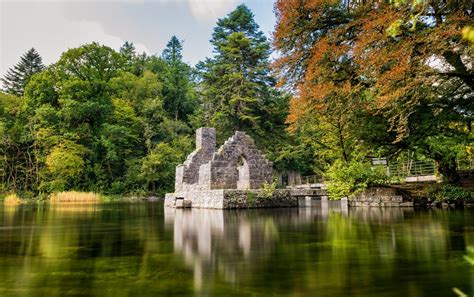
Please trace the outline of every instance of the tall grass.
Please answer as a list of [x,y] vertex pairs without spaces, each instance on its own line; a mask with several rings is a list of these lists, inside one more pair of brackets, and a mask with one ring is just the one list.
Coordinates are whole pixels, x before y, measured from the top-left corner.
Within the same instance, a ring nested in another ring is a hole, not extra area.
[[54,204],[57,203],[99,203],[100,201],[100,195],[96,193],[92,192],[82,192],[72,191],[69,191],[65,192],[61,192],[53,193],[50,197],[50,203]]
[[18,195],[14,194],[8,194],[3,200],[3,204],[6,205],[17,205],[23,203],[23,201]]

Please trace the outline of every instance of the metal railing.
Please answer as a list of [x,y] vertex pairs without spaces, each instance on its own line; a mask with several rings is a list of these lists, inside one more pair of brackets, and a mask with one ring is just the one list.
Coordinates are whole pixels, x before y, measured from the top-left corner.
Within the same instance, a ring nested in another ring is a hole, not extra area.
[[309,175],[307,176],[303,176],[297,177],[291,180],[286,180],[281,183],[280,186],[287,187],[285,186],[293,187],[303,185],[307,185],[314,184],[323,183],[323,179],[321,176],[317,175]]
[[[387,165],[374,165],[377,166],[385,166],[387,170],[387,176],[393,176],[403,178],[409,177],[426,176],[437,175],[438,171],[437,165],[435,161],[431,160],[408,160],[410,161],[398,162],[391,162]],[[301,176],[301,179],[295,179],[290,186],[294,186],[312,184],[323,183],[324,179],[319,175],[311,175],[307,176]],[[474,159],[457,159],[457,167],[459,171],[466,170],[474,170]]]
[[412,161],[400,162],[391,162],[387,167],[387,175],[390,176],[404,177],[423,176],[436,175],[437,171],[437,166],[435,162],[431,160],[416,161],[410,160]]
[[[417,161],[411,160],[404,162],[391,162],[387,167],[387,175],[390,176],[407,177],[436,175],[438,172],[438,170],[436,162],[432,160],[427,160]],[[456,159],[458,170],[474,170],[474,159]]]
[[315,175],[311,175],[307,176],[302,176],[301,179],[301,184],[314,184],[321,183],[323,182],[323,178],[321,176]]

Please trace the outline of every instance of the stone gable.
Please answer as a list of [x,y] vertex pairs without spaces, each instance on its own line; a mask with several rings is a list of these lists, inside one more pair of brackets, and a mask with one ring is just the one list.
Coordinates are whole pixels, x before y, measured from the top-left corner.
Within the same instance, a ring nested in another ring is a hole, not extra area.
[[243,132],[238,131],[231,137],[216,151],[216,138],[215,129],[203,127],[196,130],[196,149],[187,158],[185,162],[176,168],[175,192],[186,191],[224,189],[238,189],[242,190],[251,189],[257,189],[261,187],[263,183],[270,183],[272,176],[272,162],[268,161],[255,144],[252,138]]

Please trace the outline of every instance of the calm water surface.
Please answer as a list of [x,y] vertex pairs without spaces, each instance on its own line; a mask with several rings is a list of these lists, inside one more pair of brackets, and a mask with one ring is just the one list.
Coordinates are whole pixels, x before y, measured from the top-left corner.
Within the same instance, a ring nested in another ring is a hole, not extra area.
[[315,202],[302,207],[290,209],[228,211],[164,209],[162,202],[151,203],[66,206],[43,206],[27,205],[0,208],[0,296],[114,296],[349,296],[456,296],[453,290],[454,286],[472,296],[474,292],[474,266],[467,261],[474,256],[474,211],[464,210],[455,211],[364,208],[342,211],[336,208],[323,209]]

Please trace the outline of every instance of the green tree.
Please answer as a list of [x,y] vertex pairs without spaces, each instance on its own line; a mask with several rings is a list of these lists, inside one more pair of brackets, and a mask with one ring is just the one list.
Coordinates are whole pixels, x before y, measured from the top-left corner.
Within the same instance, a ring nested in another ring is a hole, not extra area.
[[192,79],[192,71],[191,67],[182,61],[182,43],[176,36],[172,36],[162,54],[162,58],[166,64],[166,68],[163,79],[163,94],[164,106],[169,115],[176,120],[185,120],[189,114],[193,112],[195,105],[195,97]]
[[119,52],[124,60],[124,67],[127,71],[139,76],[142,75],[145,68],[146,63],[149,58],[145,52],[138,54],[135,47],[133,43],[127,41],[120,47]]
[[8,93],[18,96],[22,96],[26,85],[29,81],[32,75],[41,71],[46,67],[42,64],[42,59],[38,52],[33,48],[31,48],[21,57],[19,62],[12,68],[10,68],[1,80],[4,86],[4,90]]
[[[168,59],[152,56],[143,59],[136,55],[133,44],[127,42],[119,52],[93,42],[64,52],[58,61],[46,69],[32,76],[25,89],[24,98],[0,92],[0,133],[5,137],[0,138],[1,192],[14,191],[39,193],[63,190],[88,190],[119,194],[134,192],[160,194],[172,188],[175,167],[191,149],[191,131],[185,116],[193,111],[179,104],[179,115],[166,109],[163,94],[168,94],[174,77],[184,80],[174,91],[185,95],[184,100],[191,100],[194,86],[191,81],[191,69],[176,56]],[[179,71],[172,73],[175,66]]]
[[[144,184],[145,189],[154,193],[158,191],[162,194],[173,189],[175,173],[175,169],[178,164],[181,163],[183,158],[185,157],[184,152],[186,151],[185,147],[174,144],[170,144],[165,142],[161,142],[152,149],[141,161],[140,172],[138,175],[139,178]],[[187,139],[187,143],[189,144],[189,139]]]
[[46,158],[47,169],[51,179],[49,182],[49,189],[55,191],[62,191],[77,185],[77,179],[81,178],[81,175],[85,167],[85,163],[84,156],[87,150],[82,146],[70,141],[62,141],[62,143],[54,147]]
[[23,186],[21,181],[25,181],[25,175],[28,171],[26,165],[25,153],[29,151],[24,148],[27,147],[22,140],[25,133],[23,127],[18,121],[21,110],[21,106],[23,102],[22,98],[0,92],[0,172],[1,180],[0,193],[9,190],[21,190]]
[[27,106],[28,124],[37,152],[42,184],[38,187],[46,191],[61,189],[94,189],[106,186],[109,181],[114,178],[114,172],[110,165],[111,156],[109,142],[104,143],[102,135],[106,135],[111,141],[121,132],[126,133],[119,129],[107,124],[114,115],[114,106],[111,96],[111,81],[124,68],[119,54],[110,48],[94,43],[69,50],[62,55],[59,61],[40,74],[33,77],[25,91]]
[[[281,52],[276,64],[282,83],[294,90],[297,96],[292,100],[288,120],[293,130],[326,132],[328,125],[343,128],[334,130],[333,136],[341,135],[338,150],[342,152],[338,158],[349,160],[347,153],[362,145],[367,157],[383,151],[388,157],[407,150],[415,151],[436,161],[441,174],[451,183],[457,183],[456,158],[472,141],[473,94],[472,55],[472,46],[461,38],[461,28],[466,27],[472,18],[472,1],[345,1],[281,1],[276,2],[275,9],[278,21],[274,35],[275,46]],[[322,141],[330,149],[336,146],[337,137],[331,137],[331,141]]]
[[270,45],[267,39],[255,21],[253,13],[244,5],[239,5],[235,10],[228,14],[225,18],[219,19],[212,35],[211,42],[214,48],[215,56],[199,63],[198,68],[200,76],[201,101],[200,119],[203,124],[213,126],[224,139],[237,130],[245,131],[257,138],[257,142],[265,148],[265,138],[272,138],[273,143],[284,136],[284,122],[287,110],[287,97],[278,92],[275,87],[275,80],[270,73],[269,57],[270,53]]
[[124,56],[127,60],[132,60],[136,55],[136,50],[134,44],[130,42],[126,41],[119,50],[120,54]]

